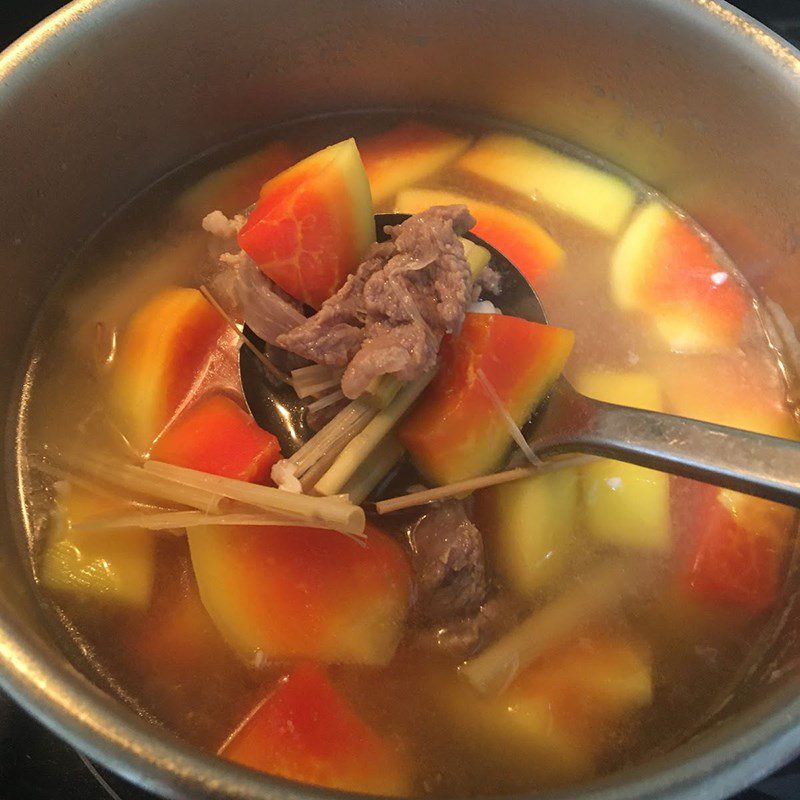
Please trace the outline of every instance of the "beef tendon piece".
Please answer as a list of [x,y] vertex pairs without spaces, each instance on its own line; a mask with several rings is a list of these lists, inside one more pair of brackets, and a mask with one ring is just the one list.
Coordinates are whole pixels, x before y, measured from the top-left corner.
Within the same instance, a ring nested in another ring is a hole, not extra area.
[[483,542],[480,532],[467,516],[464,504],[460,501],[450,501],[435,505],[415,522],[409,532],[409,538],[415,598],[412,610],[412,618],[419,625],[439,624],[468,616],[478,611],[487,594],[487,580]]

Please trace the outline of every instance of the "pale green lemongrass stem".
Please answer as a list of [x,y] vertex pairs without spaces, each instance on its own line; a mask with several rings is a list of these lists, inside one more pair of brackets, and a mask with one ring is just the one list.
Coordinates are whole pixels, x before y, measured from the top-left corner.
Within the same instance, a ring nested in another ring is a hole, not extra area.
[[[71,526],[72,530],[78,532],[103,531],[126,528],[141,528],[149,530],[159,530],[182,529],[193,527],[210,525],[229,526],[283,526],[292,524],[287,518],[274,514],[252,513],[231,513],[211,515],[196,511],[172,512],[141,514],[143,513],[91,519]],[[363,537],[364,533],[347,535]]]
[[343,487],[344,492],[349,496],[351,502],[361,504],[369,494],[385,477],[392,470],[405,454],[405,450],[394,433],[390,432],[384,439],[360,465]]
[[375,416],[359,435],[354,438],[342,451],[331,467],[314,487],[322,496],[338,493],[363,461],[394,426],[421,394],[433,377],[435,372],[431,371],[417,380],[406,385],[398,394],[391,404]]
[[460,481],[445,485],[379,501],[375,505],[376,510],[380,515],[454,497],[466,495],[481,489],[530,477],[573,467],[579,467],[600,459],[594,456],[581,455],[572,457],[553,459],[534,466],[517,467],[500,472]]
[[336,377],[342,378],[343,370],[339,368],[321,364],[312,364],[306,366],[297,368],[291,371],[292,383],[316,383]]
[[310,396],[317,395],[329,389],[339,387],[341,383],[341,377],[336,378],[332,378],[314,383],[303,383],[293,382],[295,392],[299,398],[304,399]]
[[206,473],[157,461],[148,461],[142,469],[147,472],[164,477],[191,487],[211,491],[240,502],[270,511],[282,513],[296,518],[297,523],[331,528],[350,535],[363,532],[365,524],[364,510],[359,507],[336,498],[313,497]]
[[309,466],[300,479],[302,490],[307,494],[318,495],[315,486],[320,479],[330,468],[342,451],[366,426],[371,418],[367,417],[361,420],[358,425],[353,426],[342,434],[325,452],[321,453],[315,462]]
[[334,440],[342,430],[346,429],[368,409],[368,404],[360,400],[353,400],[330,421],[292,455],[291,459],[300,469],[311,461],[311,457],[316,450],[325,450],[328,442]]
[[307,410],[311,412],[316,412],[324,409],[344,399],[344,396],[340,388],[328,394],[321,397],[308,405]]
[[643,576],[650,572],[631,559],[619,558],[599,566],[560,596],[533,614],[477,656],[461,665],[459,671],[480,693],[497,694],[503,691],[523,669],[548,650],[565,642],[585,624],[608,612],[622,602],[623,598],[643,585]]
[[358,399],[350,403],[293,455],[290,460],[297,466],[296,475],[300,477],[321,457],[330,452],[338,452],[341,448],[341,443],[355,432],[360,432],[377,413],[378,409],[366,400]]
[[63,455],[62,460],[67,467],[104,484],[130,492],[176,505],[188,506],[207,513],[217,512],[221,498],[219,494],[204,487],[191,487],[172,480],[160,478],[147,473],[143,468],[100,457],[72,457]]

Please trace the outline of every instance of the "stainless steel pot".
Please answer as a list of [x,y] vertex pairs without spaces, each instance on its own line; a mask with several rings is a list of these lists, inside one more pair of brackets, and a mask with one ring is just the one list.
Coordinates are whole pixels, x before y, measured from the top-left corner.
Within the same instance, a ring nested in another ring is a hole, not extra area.
[[[21,352],[38,307],[66,260],[112,209],[158,177],[213,146],[285,119],[311,113],[372,106],[447,108],[515,120],[579,143],[636,173],[690,211],[724,245],[759,292],[781,301],[794,325],[800,325],[800,62],[796,51],[724,3],[707,0],[350,0],[345,3],[317,0],[79,0],[42,24],[0,56],[0,401],[9,411],[4,459],[8,490],[0,514],[0,681],[19,702],[66,739],[117,772],[169,797],[298,798],[329,794],[239,768],[192,749],[145,722],[89,682],[57,649],[37,611],[17,535],[21,521],[15,479],[15,425]],[[779,766],[800,749],[800,705],[796,637],[787,626],[778,647],[742,697],[725,711],[718,723],[667,755],[579,790],[550,793],[547,797],[627,800],[651,798],[722,798]]]

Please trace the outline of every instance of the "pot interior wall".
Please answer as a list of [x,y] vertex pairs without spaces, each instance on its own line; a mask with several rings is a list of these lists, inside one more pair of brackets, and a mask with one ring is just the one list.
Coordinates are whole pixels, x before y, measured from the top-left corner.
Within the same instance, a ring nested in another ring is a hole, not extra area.
[[[759,291],[780,301],[793,323],[800,323],[799,193],[800,143],[795,124],[800,114],[800,68],[791,53],[723,9],[699,0],[604,0],[496,0],[490,3],[378,0],[331,3],[326,0],[223,1],[163,0],[152,2],[86,0],[43,28],[0,61],[0,319],[0,400],[11,409],[12,432],[21,352],[39,305],[65,263],[111,211],[159,177],[210,148],[284,120],[308,114],[365,107],[416,107],[480,113],[529,125],[587,147],[647,180],[693,214],[723,245]],[[13,532],[19,523],[13,477],[13,437],[8,436],[5,456],[10,484],[0,540],[0,610],[49,641],[35,611]],[[796,656],[790,647],[769,667],[772,675]],[[763,682],[760,692],[780,692],[783,679]]]

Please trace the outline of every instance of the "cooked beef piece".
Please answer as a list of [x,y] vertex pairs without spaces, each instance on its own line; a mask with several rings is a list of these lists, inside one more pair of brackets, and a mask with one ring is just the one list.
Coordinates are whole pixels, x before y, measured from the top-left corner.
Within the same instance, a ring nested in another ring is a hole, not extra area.
[[414,582],[415,598],[411,613],[413,621],[418,625],[441,623],[471,614],[478,609],[486,597],[487,585],[483,543],[480,532],[467,516],[463,502],[454,500],[434,505],[410,527],[408,537],[411,550],[411,563]]
[[517,618],[515,603],[506,595],[498,595],[487,600],[471,615],[413,632],[409,641],[413,647],[447,654],[461,660],[469,658],[478,653],[513,625]]
[[411,217],[400,225],[385,227],[390,241],[373,245],[357,270],[337,293],[325,302],[317,314],[278,338],[278,345],[318,363],[346,367],[341,389],[349,399],[359,397],[375,377],[390,373],[405,381],[417,379],[434,365],[442,335],[460,330],[465,310],[473,296],[473,282],[459,237],[476,222],[463,205],[434,207]]

